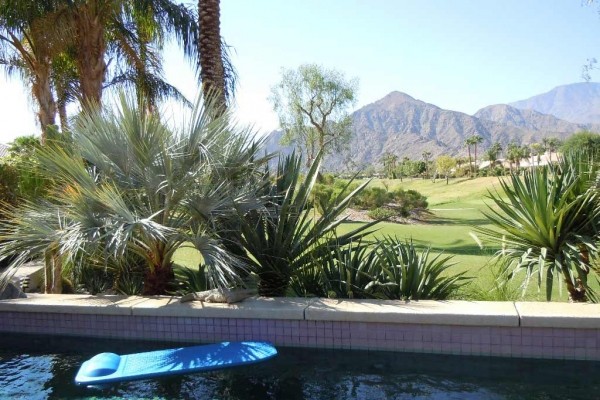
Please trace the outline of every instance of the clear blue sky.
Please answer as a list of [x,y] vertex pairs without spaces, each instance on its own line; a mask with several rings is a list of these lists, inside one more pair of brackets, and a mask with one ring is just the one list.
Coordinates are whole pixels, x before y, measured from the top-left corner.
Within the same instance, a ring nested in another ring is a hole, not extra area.
[[[254,124],[257,129],[265,133],[277,127],[277,119],[268,100],[270,89],[279,79],[281,68],[294,68],[303,63],[315,63],[344,72],[347,77],[358,77],[360,86],[356,108],[372,103],[394,90],[402,91],[418,99],[446,108],[471,114],[487,105],[519,100],[548,91],[556,86],[581,81],[581,68],[588,58],[600,56],[600,17],[596,6],[584,6],[580,0],[484,0],[251,0],[221,0],[222,35],[233,48],[233,62],[239,74],[236,113],[241,122]],[[15,78],[8,82],[2,75],[0,84],[0,142],[7,142],[16,136],[37,132],[34,113],[27,89]],[[165,53],[167,78],[188,96],[194,99],[197,86],[188,66],[172,47]],[[596,82],[600,76],[599,72],[591,76]]]

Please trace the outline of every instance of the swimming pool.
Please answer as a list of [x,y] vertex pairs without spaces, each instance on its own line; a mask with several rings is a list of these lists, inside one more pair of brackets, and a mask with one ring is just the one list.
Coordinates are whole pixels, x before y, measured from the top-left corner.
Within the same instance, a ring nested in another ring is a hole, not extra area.
[[240,368],[206,373],[119,384],[102,390],[77,387],[73,380],[80,363],[99,352],[110,351],[123,354],[182,345],[176,344],[130,341],[113,341],[83,338],[3,334],[0,347],[0,399],[109,399],[124,398],[147,399],[422,399],[592,399],[600,394],[600,362],[559,361],[429,355],[422,354],[287,348],[279,348],[279,356],[265,363]]

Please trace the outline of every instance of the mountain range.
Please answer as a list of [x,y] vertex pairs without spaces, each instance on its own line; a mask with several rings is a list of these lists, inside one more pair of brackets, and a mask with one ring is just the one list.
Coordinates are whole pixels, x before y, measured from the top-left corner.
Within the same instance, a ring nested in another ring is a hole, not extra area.
[[[402,158],[420,159],[423,152],[430,151],[434,157],[441,154],[466,155],[465,139],[473,135],[479,135],[484,139],[479,149],[485,149],[495,142],[500,142],[504,147],[511,142],[526,144],[540,141],[545,137],[557,137],[562,140],[576,132],[584,130],[600,131],[600,98],[600,83],[579,83],[558,87],[546,93],[509,104],[501,104],[484,107],[472,115],[445,109],[414,98],[405,93],[394,91],[377,101],[355,111],[351,116],[353,123],[351,139],[347,151],[328,155],[324,166],[329,170],[352,170],[379,163],[383,154],[390,152]],[[279,146],[282,131],[273,131],[267,138],[267,150],[288,152],[292,149]]]

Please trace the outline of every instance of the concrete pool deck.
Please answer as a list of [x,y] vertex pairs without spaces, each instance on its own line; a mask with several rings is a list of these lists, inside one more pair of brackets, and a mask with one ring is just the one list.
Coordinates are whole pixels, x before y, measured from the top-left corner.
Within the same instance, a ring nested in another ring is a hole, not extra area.
[[0,300],[0,332],[25,333],[111,338],[190,342],[209,342],[235,340],[265,340],[281,346],[397,351],[466,355],[589,360],[600,360],[600,304],[541,303],[537,302],[399,301],[355,300],[308,298],[252,298],[231,305],[199,302],[180,303],[178,297],[101,296],[81,295],[30,295],[27,299]]

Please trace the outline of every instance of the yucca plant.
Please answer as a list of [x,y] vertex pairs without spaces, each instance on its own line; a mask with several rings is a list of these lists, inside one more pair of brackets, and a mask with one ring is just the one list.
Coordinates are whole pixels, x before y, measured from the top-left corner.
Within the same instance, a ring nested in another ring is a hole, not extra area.
[[430,299],[441,300],[447,299],[454,294],[469,281],[464,272],[456,274],[449,274],[448,269],[455,264],[451,262],[451,256],[444,256],[440,254],[430,258],[430,247],[421,252],[419,252],[412,241],[403,242],[394,237],[387,236],[377,240],[375,251],[379,260],[379,271],[369,289],[376,289],[378,297],[387,299],[410,300]]
[[173,279],[172,254],[184,243],[195,247],[202,256],[213,286],[228,286],[239,277],[242,263],[225,248],[220,222],[238,218],[237,210],[256,207],[254,178],[258,179],[266,158],[260,157],[251,132],[231,126],[229,114],[214,119],[210,104],[196,106],[190,122],[177,132],[163,124],[159,116],[138,108],[135,101],[122,96],[118,108],[84,112],[73,129],[73,151],[60,146],[47,145],[39,151],[41,170],[54,181],[54,187],[46,202],[27,202],[24,206],[8,210],[10,218],[0,224],[0,258],[13,254],[20,254],[13,266],[18,266],[24,257],[47,254],[57,269],[62,262],[78,263],[82,268],[90,259],[105,260],[132,254],[142,259],[145,265],[144,294],[166,294]]
[[571,301],[583,301],[596,299],[587,282],[592,261],[598,254],[597,242],[600,225],[600,210],[595,182],[597,165],[585,154],[566,154],[556,167],[540,167],[526,171],[522,177],[512,174],[509,179],[500,181],[501,190],[488,195],[493,203],[485,214],[497,229],[477,228],[480,233],[492,239],[503,238],[503,249],[497,253],[497,257],[509,259],[508,268],[512,270],[506,275],[511,279],[520,269],[525,271],[524,291],[532,276],[537,276],[538,290],[545,280],[547,300],[551,300],[554,280],[563,277]]
[[344,221],[341,215],[353,197],[365,187],[368,182],[362,184],[346,195],[339,195],[323,209],[321,214],[317,216],[308,209],[311,193],[315,184],[323,156],[321,152],[315,159],[302,181],[302,159],[294,154],[281,158],[275,175],[266,174],[264,186],[260,192],[265,200],[265,206],[261,209],[242,214],[241,235],[240,239],[251,257],[250,261],[253,269],[259,277],[258,288],[259,294],[265,296],[281,296],[285,295],[292,278],[299,270],[315,264],[335,246],[343,246],[367,234],[369,229],[373,224],[367,224],[339,237],[335,235],[336,228]]

